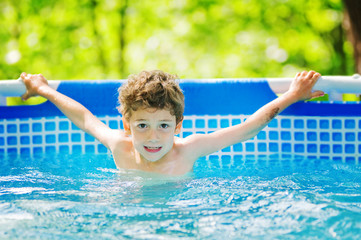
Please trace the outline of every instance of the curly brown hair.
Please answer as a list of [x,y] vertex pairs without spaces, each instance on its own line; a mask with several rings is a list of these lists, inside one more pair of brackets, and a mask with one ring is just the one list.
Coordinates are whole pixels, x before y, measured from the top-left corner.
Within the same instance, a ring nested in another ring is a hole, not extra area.
[[133,110],[134,111],[141,109],[148,108],[165,109],[170,111],[171,115],[175,116],[177,125],[183,119],[184,103],[184,96],[177,82],[178,77],[174,75],[158,70],[151,71],[143,71],[138,74],[130,75],[127,82],[118,89],[119,95],[118,99],[120,105],[117,110],[129,121]]

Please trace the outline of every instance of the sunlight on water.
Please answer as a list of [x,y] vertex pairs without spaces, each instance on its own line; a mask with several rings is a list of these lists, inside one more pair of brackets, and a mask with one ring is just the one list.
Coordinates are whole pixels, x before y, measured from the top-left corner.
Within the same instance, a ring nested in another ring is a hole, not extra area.
[[156,239],[261,239],[268,238],[287,239],[312,238],[322,239],[337,238],[361,238],[361,224],[360,220],[361,206],[361,167],[355,164],[339,163],[328,160],[302,159],[247,159],[222,168],[216,163],[198,160],[193,173],[180,177],[169,177],[135,171],[117,170],[111,158],[107,155],[55,156],[21,157],[2,157],[0,163],[0,239],[117,239],[121,238]]

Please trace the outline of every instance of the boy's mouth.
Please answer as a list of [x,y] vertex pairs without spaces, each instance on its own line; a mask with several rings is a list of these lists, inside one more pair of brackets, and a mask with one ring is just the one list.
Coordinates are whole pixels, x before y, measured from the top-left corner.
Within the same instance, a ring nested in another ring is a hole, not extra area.
[[156,147],[144,146],[144,147],[147,152],[154,153],[158,152],[163,148],[161,147]]

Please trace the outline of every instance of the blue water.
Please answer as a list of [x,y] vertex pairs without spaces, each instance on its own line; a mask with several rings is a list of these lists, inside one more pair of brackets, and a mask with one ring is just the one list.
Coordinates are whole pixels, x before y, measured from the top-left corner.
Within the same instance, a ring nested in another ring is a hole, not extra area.
[[218,160],[209,161],[198,160],[193,173],[182,177],[167,177],[135,171],[117,170],[110,156],[104,155],[48,155],[31,157],[27,156],[0,157],[0,239],[243,239],[361,239],[361,166],[354,163],[345,163],[326,160],[291,158],[251,158],[219,164]]

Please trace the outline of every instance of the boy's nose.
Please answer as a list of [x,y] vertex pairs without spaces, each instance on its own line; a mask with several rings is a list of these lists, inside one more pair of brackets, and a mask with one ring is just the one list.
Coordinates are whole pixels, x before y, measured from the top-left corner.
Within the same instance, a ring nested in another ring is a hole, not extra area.
[[152,130],[150,131],[149,140],[158,140],[159,138],[156,130]]

